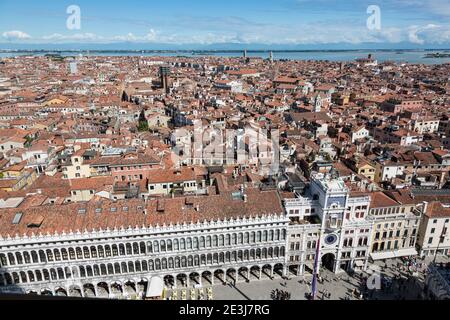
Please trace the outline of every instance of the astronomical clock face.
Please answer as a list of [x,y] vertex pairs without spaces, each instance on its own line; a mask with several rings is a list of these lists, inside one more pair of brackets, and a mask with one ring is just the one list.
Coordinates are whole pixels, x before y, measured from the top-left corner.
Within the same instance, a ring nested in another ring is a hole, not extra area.
[[338,239],[337,235],[333,234],[330,234],[326,236],[324,240],[326,245],[332,245],[336,243]]

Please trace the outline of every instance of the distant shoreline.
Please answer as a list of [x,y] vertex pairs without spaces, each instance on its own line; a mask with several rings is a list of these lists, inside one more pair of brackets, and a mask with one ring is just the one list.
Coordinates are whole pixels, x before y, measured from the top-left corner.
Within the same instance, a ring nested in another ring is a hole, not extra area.
[[[57,49],[53,50],[49,49],[0,49],[0,53],[53,53],[57,52],[90,53],[192,53],[241,53],[245,50],[232,49],[216,50],[190,50],[186,49],[174,50],[148,50],[103,49],[82,49],[78,50],[74,49]],[[328,52],[368,52],[366,51],[375,52],[422,52],[433,51],[450,52],[450,49],[325,49],[321,50],[315,49],[303,50],[299,50],[285,49],[287,50],[276,49],[272,50],[268,49],[246,49],[247,53],[267,53],[271,52],[276,53],[295,53]]]

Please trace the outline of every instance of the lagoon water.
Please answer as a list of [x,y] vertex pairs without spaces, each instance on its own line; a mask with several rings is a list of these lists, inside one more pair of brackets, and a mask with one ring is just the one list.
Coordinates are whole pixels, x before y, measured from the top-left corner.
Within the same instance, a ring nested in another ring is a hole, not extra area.
[[[351,61],[353,61],[358,58],[362,58],[367,57],[370,52],[379,62],[387,61],[391,61],[399,63],[428,64],[437,64],[450,63],[450,58],[424,58],[425,54],[442,52],[449,53],[449,51],[442,50],[432,51],[423,51],[401,50],[397,51],[391,50],[353,50],[349,51],[273,51],[274,59],[305,60]],[[209,56],[232,57],[241,57],[243,52],[237,51],[210,51],[206,52],[198,51],[194,52],[188,51],[155,52],[123,51],[95,51],[91,52],[83,51],[78,52],[70,51],[58,51],[57,53],[63,56],[73,56],[79,54],[93,56],[179,56],[194,57]],[[41,56],[53,52],[49,51],[44,52],[40,51],[30,52],[0,52],[0,58],[28,55],[37,55]],[[260,51],[256,52],[248,51],[248,57],[256,57],[269,58],[269,51]]]

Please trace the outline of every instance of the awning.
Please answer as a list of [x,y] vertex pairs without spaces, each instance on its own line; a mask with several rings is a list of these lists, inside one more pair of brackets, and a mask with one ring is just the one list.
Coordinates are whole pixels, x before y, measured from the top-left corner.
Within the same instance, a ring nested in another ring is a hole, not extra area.
[[398,257],[411,256],[417,255],[417,252],[415,248],[411,248],[407,249],[402,249],[393,251],[389,251],[372,253],[370,255],[373,260],[378,260],[394,258]]
[[364,261],[362,260],[356,260],[355,262],[355,266],[360,267],[364,266]]
[[147,290],[146,297],[161,297],[163,293],[164,285],[163,279],[160,277],[152,277],[149,285]]

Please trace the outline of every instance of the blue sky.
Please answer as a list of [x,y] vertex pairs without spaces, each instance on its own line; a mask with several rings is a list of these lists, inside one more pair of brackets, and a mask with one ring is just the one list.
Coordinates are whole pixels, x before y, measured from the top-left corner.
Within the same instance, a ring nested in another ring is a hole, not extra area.
[[[50,0],[0,0],[0,43],[107,43],[122,42],[184,44],[242,43],[281,44],[318,44],[347,43],[354,44],[371,42],[378,43],[408,43],[433,46],[450,44],[450,0],[248,0],[126,0],[122,1]],[[78,5],[81,11],[81,30],[69,30],[66,26],[66,21],[69,15],[66,11],[69,5]],[[381,28],[377,30],[368,30],[366,22],[369,16],[367,9],[369,5],[378,5],[381,13]]]

